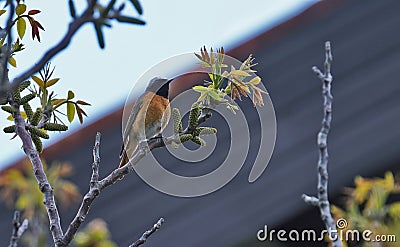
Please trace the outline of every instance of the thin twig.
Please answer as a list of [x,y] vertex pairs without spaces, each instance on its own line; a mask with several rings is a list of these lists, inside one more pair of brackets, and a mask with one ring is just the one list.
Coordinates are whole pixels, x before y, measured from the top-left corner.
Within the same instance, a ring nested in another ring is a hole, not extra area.
[[[67,244],[71,242],[77,231],[85,219],[95,198],[97,198],[102,190],[118,181],[134,169],[134,166],[146,155],[146,151],[139,148],[137,150],[130,159],[128,163],[122,167],[114,170],[104,178],[98,181],[98,172],[100,159],[99,155],[100,133],[97,133],[96,138],[95,145],[93,150],[94,160],[92,167],[93,172],[89,190],[85,195],[83,199],[76,215],[70,224],[64,236],[63,243]],[[157,137],[153,138],[148,141],[148,146],[150,151],[156,148],[163,147],[172,143],[172,141],[176,139],[176,136],[172,136],[164,139]],[[204,122],[211,117],[211,113],[207,111],[199,116],[197,126]],[[194,131],[187,128],[180,134],[190,134]]]
[[131,245],[128,247],[137,247],[143,244],[147,241],[148,237],[150,236],[159,229],[164,221],[164,219],[162,218],[160,218],[157,223],[153,225],[153,227],[142,234],[142,236]]
[[93,149],[93,157],[92,172],[89,191],[84,197],[80,207],[75,217],[70,224],[65,234],[63,241],[64,243],[69,244],[73,238],[80,226],[84,221],[90,209],[90,207],[94,199],[100,194],[99,183],[98,181],[99,177],[99,172],[100,154],[99,147],[100,149],[101,133],[97,132]]
[[11,83],[0,88],[0,92],[9,92],[15,90],[19,84],[27,79],[32,75],[37,72],[48,62],[56,55],[66,48],[71,42],[72,38],[83,25],[89,22],[94,22],[93,15],[93,10],[96,4],[97,0],[92,0],[87,2],[89,3],[87,8],[80,17],[76,18],[69,24],[68,29],[66,33],[62,39],[55,45],[47,51],[44,54],[32,67],[28,69],[19,76],[14,79]]
[[13,230],[12,235],[10,241],[9,247],[16,247],[18,246],[18,242],[21,237],[23,234],[28,228],[28,221],[26,218],[21,224],[20,217],[20,213],[19,211],[15,211],[12,223],[13,223]]
[[15,6],[13,1],[12,0],[8,0],[7,3],[10,7],[9,8],[9,14],[7,22],[5,31],[5,35],[9,35],[7,37],[7,45],[4,52],[4,50],[1,51],[2,55],[1,66],[1,76],[0,87],[1,89],[5,87],[5,85],[8,85],[8,60],[10,56],[12,44],[12,35],[11,28],[13,24],[13,17],[15,9]]
[[333,98],[331,92],[331,85],[333,78],[331,72],[332,56],[331,49],[331,45],[328,40],[325,44],[325,53],[324,72],[323,72],[315,66],[312,69],[314,72],[322,82],[323,109],[324,113],[322,125],[317,138],[317,142],[319,149],[318,172],[318,197],[311,197],[303,194],[302,198],[307,203],[314,206],[319,206],[321,217],[329,234],[331,234],[333,245],[336,247],[341,247],[342,243],[338,236],[335,222],[330,211],[330,203],[328,197],[328,158],[327,139],[330,129],[332,117],[332,104]]

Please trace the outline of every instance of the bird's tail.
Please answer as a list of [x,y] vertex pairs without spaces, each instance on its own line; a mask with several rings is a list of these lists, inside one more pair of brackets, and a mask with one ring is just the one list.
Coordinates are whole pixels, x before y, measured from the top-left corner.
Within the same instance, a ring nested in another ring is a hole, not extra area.
[[127,150],[124,145],[123,143],[121,148],[120,155],[120,162],[118,168],[120,168],[126,165],[129,161],[129,160],[132,156],[137,147],[137,146],[136,142],[132,141],[131,141],[127,147]]
[[128,163],[129,159],[126,152],[124,151],[126,150],[122,150],[122,152],[120,156],[120,162],[118,168],[120,168],[124,166],[124,165]]

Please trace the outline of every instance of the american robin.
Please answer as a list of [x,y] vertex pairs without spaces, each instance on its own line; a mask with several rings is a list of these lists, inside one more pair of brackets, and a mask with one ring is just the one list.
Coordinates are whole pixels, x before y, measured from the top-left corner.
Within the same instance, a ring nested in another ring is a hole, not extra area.
[[137,148],[139,146],[147,140],[158,135],[166,126],[169,120],[171,111],[170,108],[168,95],[170,82],[174,79],[167,79],[155,77],[149,83],[144,93],[136,101],[132,109],[123,134],[123,142],[121,151],[119,168],[125,165],[130,159]]

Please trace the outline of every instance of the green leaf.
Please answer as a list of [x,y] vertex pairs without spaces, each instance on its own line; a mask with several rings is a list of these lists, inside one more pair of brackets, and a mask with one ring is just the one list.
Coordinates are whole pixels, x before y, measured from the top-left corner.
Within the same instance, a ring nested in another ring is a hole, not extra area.
[[55,84],[59,81],[60,78],[56,78],[52,79],[46,82],[46,87],[49,87]]
[[236,114],[236,112],[235,111],[239,109],[236,105],[231,104],[227,103],[227,108],[231,110],[232,112],[232,113]]
[[2,9],[4,10],[0,10],[0,16],[4,14],[5,12],[6,14],[6,10]]
[[70,90],[69,89],[68,94],[67,100],[70,100],[74,98],[75,97],[74,93]]
[[24,4],[19,4],[16,8],[16,13],[18,16],[23,14],[26,10],[26,5]]
[[145,25],[147,23],[139,19],[131,17],[123,16],[118,16],[116,17],[117,21],[124,23],[128,23],[141,25]]
[[50,101],[52,102],[51,103],[54,105],[58,105],[67,101],[66,99],[54,99]]
[[206,96],[208,96],[207,92],[203,92],[203,94],[202,92],[197,101],[198,102],[199,102],[203,100]]
[[20,210],[23,210],[29,206],[32,202],[31,198],[29,193],[25,193],[20,195],[15,203],[16,208]]
[[28,118],[28,117],[25,112],[21,111],[21,116],[24,120]]
[[75,107],[73,103],[72,102],[68,102],[67,105],[67,113],[68,121],[71,122],[73,121],[75,114]]
[[69,3],[69,8],[71,17],[74,18],[76,17],[76,12],[75,5],[73,1],[74,0],[69,0],[68,5]]
[[261,78],[258,76],[254,78],[249,81],[249,83],[253,85],[257,85],[261,82]]
[[137,11],[141,16],[143,14],[143,10],[138,0],[130,0]]
[[244,77],[249,76],[250,76],[250,74],[244,71],[240,70],[234,70],[229,73],[232,75],[241,76],[246,76]]
[[103,17],[107,17],[109,12],[114,6],[116,2],[116,0],[111,0],[108,4],[106,8],[102,11],[101,16]]
[[44,84],[43,80],[36,76],[31,76],[31,77],[33,80],[34,81],[37,83],[40,88],[44,88]]
[[14,57],[9,57],[9,61],[8,59],[9,64],[13,66],[13,67],[17,67],[17,65],[16,61]]
[[243,85],[240,86],[245,92],[250,93],[250,90],[248,86],[241,86]]
[[101,26],[99,23],[94,23],[94,27],[96,32],[97,37],[100,48],[103,49],[105,46],[104,36],[102,31]]
[[400,219],[400,202],[397,202],[390,204],[389,209],[389,214],[392,218],[396,219]]
[[219,102],[227,102],[227,100],[226,100],[222,97],[214,90],[209,90],[208,93],[213,99]]
[[209,91],[208,90],[208,88],[203,86],[201,86],[197,85],[199,86],[194,86],[193,89],[194,91],[202,93],[203,92]]

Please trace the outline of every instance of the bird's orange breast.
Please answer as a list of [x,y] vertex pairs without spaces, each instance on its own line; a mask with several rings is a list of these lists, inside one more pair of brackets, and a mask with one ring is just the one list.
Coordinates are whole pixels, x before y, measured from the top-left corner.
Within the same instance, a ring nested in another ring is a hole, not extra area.
[[[150,125],[155,125],[153,124],[159,123],[162,125],[161,128],[165,127],[166,123],[170,117],[170,113],[169,100],[161,96],[157,95],[153,93],[147,93],[146,97],[152,98],[150,102],[146,113],[145,124],[146,128]],[[165,121],[161,122],[163,123],[160,123],[164,117]]]

